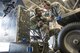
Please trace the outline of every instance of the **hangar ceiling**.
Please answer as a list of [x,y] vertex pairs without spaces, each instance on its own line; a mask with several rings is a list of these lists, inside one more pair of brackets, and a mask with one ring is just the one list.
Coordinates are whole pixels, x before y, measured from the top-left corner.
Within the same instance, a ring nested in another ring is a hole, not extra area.
[[[22,0],[25,5],[28,9],[33,9],[37,6],[38,7],[40,7],[41,3],[45,0]],[[56,1],[61,3],[61,4],[66,6],[64,7],[70,8],[68,9],[72,9],[74,5],[77,1],[79,2],[79,0],[48,0],[46,1],[50,1],[52,3]],[[78,5],[77,4],[77,6],[78,6]]]

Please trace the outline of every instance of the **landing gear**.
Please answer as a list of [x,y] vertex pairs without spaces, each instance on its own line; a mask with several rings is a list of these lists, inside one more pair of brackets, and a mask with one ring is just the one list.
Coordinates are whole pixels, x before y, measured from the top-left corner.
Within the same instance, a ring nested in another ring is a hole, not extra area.
[[73,52],[78,53],[80,53],[80,23],[72,23],[67,25],[66,25],[59,34],[58,39],[58,46],[62,53],[75,53]]

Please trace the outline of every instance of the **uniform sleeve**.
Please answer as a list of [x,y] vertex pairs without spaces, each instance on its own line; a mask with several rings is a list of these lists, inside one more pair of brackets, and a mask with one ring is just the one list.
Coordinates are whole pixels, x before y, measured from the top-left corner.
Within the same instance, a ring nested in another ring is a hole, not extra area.
[[51,11],[51,17],[57,17],[58,15],[58,11],[56,6],[55,8],[52,4]]
[[35,16],[31,18],[30,19],[30,27],[31,29],[35,29],[37,26],[37,25],[36,21]]

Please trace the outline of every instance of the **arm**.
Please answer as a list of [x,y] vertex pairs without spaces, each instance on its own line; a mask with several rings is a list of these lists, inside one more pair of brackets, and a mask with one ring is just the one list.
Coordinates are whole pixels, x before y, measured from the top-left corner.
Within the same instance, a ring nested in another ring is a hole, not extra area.
[[34,16],[30,18],[30,25],[31,29],[35,29],[37,26],[35,18],[35,16]]
[[66,14],[67,13],[73,11],[69,9],[68,9],[62,5],[61,4],[61,8],[63,8]]

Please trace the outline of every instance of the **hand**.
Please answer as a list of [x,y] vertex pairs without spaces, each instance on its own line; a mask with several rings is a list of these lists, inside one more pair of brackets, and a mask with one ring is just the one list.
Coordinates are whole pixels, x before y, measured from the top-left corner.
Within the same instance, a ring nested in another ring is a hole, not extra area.
[[42,26],[43,24],[43,22],[41,21],[38,22],[38,27]]

